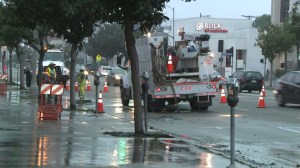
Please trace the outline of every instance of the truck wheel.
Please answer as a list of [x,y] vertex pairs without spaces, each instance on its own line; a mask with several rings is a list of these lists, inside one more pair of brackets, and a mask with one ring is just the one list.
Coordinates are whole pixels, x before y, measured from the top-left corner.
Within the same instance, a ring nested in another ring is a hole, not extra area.
[[148,96],[148,107],[148,111],[161,112],[162,110],[165,106],[165,101],[164,99],[154,100],[149,99],[149,97],[150,97],[152,96]]
[[129,99],[122,99],[122,105],[125,106],[129,106]]
[[194,99],[191,99],[189,103],[190,103],[191,110],[194,111],[198,111],[199,110],[198,107],[197,103],[197,99],[193,98]]
[[126,89],[123,88],[122,82],[121,80],[120,87],[120,93],[121,101],[123,106],[128,106],[129,104],[129,100],[131,99],[129,99],[127,95],[126,97]]
[[203,111],[208,110],[209,106],[203,106],[198,108],[201,108],[199,109]]
[[[190,106],[192,111],[200,111],[198,112],[206,110],[210,107],[208,106],[211,105],[211,97],[209,98],[209,102],[207,102],[207,100],[206,101],[207,103],[200,103],[197,101],[197,97],[193,97],[190,101]],[[205,101],[204,99],[207,99],[206,97],[199,97],[200,100],[198,101]]]

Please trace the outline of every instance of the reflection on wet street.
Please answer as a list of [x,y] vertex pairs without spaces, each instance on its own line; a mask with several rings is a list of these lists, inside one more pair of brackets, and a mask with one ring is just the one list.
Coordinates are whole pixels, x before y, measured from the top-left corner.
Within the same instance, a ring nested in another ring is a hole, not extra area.
[[[106,110],[112,113],[96,114],[90,111],[75,111],[63,110],[61,120],[47,121],[39,121],[37,113],[37,99],[31,99],[29,95],[25,98],[20,97],[24,93],[16,92],[8,92],[0,97],[0,167],[86,167],[168,167],[173,168],[180,167],[211,168],[226,167],[225,163],[229,163],[228,160],[220,156],[211,154],[199,148],[172,137],[149,137],[115,136],[104,134],[104,132],[134,132],[134,125],[129,121],[133,119],[133,113],[132,108],[123,109],[118,102],[113,102],[114,106],[106,107]],[[117,118],[113,114],[119,114]]]

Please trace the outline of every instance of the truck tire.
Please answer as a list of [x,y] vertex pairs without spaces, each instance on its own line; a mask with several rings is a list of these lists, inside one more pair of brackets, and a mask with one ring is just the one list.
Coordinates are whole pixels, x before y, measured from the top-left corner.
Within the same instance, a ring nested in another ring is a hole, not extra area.
[[148,111],[161,112],[162,110],[165,106],[165,100],[163,99],[157,99],[155,100],[151,99],[151,96],[148,96]]
[[129,100],[130,95],[125,94],[127,93],[127,89],[123,88],[123,85],[121,80],[120,83],[121,81],[120,86],[120,93],[121,101],[123,106],[129,106],[129,104],[130,98]]
[[199,100],[200,102],[197,101],[198,98],[197,97],[193,97],[189,102],[190,102],[190,106],[192,111],[198,111],[198,112],[207,110],[212,103],[211,98],[210,96],[208,103],[207,100],[205,103],[205,99],[207,99],[207,97],[199,97]]
[[121,99],[122,101],[122,105],[125,106],[129,106],[129,99]]

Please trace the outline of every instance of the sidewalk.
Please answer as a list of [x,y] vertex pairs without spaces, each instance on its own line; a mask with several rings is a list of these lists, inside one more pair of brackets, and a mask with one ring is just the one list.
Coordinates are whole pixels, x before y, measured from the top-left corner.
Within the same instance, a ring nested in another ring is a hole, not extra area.
[[[56,121],[39,121],[37,114],[37,99],[26,90],[22,92],[16,88],[9,86],[5,95],[0,95],[0,128],[1,132],[0,141],[1,148],[0,153],[0,167],[85,167],[129,167],[145,167],[158,168],[162,167],[169,168],[183,167],[202,168],[224,168],[230,165],[230,160],[222,156],[198,148],[192,144],[187,144],[178,137],[174,137],[149,129],[150,136],[135,138],[132,136],[134,132],[134,123],[123,118],[116,118],[108,109],[105,113],[97,114],[91,111],[78,110],[72,111],[65,109],[62,113],[61,119]],[[247,167],[236,162],[236,167],[241,168]],[[123,110],[122,112],[131,115],[129,112]],[[110,135],[112,132],[114,136]]]

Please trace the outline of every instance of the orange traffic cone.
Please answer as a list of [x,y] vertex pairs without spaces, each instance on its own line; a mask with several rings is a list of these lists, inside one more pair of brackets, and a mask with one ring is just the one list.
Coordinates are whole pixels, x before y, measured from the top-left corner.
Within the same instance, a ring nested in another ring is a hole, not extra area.
[[87,79],[84,86],[84,90],[87,90],[87,85],[88,83]]
[[103,103],[102,96],[102,92],[101,89],[99,94],[98,101],[98,113],[103,113],[104,112]]
[[91,87],[90,82],[91,81],[87,80],[87,89],[85,90],[90,91],[91,91]]
[[78,92],[79,90],[78,86],[78,82],[75,82],[75,91]]
[[109,90],[107,85],[107,81],[105,81],[104,88],[103,92],[109,92]]
[[227,99],[225,94],[224,85],[221,90],[220,104],[221,103],[227,103]]
[[69,102],[67,97],[66,96],[64,103],[66,109],[67,109],[70,103]]
[[70,90],[70,80],[68,80],[66,84],[66,88],[64,89],[69,90]]
[[168,58],[167,71],[170,73],[174,72],[172,60],[172,56],[173,55],[169,54]]
[[265,102],[263,97],[263,93],[261,92],[260,91],[260,95],[257,108],[263,108],[267,107],[265,106]]
[[264,86],[264,84],[263,84],[261,92],[262,92],[262,96],[265,97],[266,97],[266,92]]

